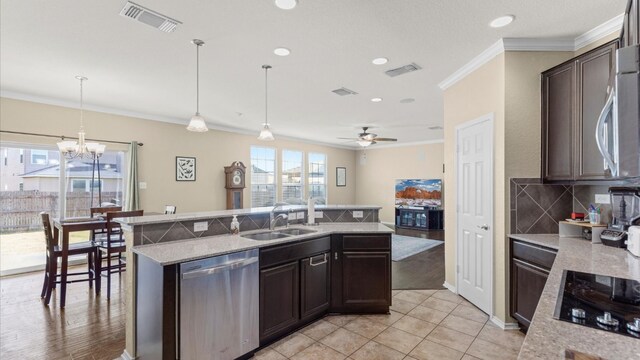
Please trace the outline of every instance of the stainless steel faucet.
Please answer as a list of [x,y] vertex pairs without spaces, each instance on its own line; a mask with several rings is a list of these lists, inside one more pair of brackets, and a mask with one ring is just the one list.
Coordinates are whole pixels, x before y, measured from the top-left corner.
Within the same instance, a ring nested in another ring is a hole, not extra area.
[[270,213],[270,219],[269,228],[270,230],[274,230],[275,226],[280,219],[287,220],[288,220],[288,214],[280,214],[277,216],[275,216],[275,211],[279,208],[290,204],[283,202],[279,202],[275,204]]

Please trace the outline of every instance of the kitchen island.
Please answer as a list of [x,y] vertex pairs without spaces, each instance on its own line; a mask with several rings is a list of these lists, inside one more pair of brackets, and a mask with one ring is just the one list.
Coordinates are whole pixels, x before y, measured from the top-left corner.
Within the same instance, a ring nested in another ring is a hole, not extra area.
[[593,244],[589,241],[579,238],[569,238],[551,235],[512,234],[510,238],[553,249],[558,251],[520,352],[518,359],[522,360],[545,359],[565,359],[565,349],[598,356],[607,359],[640,359],[640,339],[595,329],[558,320],[553,317],[559,295],[564,270],[570,270],[629,279],[640,280],[640,259],[634,256],[624,249],[608,247],[601,244]]

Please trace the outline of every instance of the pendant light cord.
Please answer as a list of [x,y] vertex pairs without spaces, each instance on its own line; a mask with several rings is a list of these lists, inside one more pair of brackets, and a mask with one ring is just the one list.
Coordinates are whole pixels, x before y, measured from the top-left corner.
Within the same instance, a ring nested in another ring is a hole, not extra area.
[[196,114],[200,115],[199,114],[199,51],[200,45],[196,44],[197,62],[196,60],[197,66],[197,71],[196,75],[197,79],[196,78],[197,90],[196,109]]
[[80,78],[80,114],[81,112],[80,130],[83,131],[83,86],[84,78]]
[[268,67],[264,67],[265,69],[265,126],[268,126]]

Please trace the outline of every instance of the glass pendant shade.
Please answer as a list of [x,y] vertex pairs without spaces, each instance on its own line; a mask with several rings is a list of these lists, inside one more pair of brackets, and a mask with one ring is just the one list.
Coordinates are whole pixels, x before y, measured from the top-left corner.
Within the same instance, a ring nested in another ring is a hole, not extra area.
[[367,147],[371,145],[372,143],[372,141],[366,140],[360,140],[356,142],[362,147]]
[[187,127],[187,130],[194,132],[205,132],[209,130],[207,126],[203,117],[198,113],[196,113],[190,120],[190,121]]
[[258,140],[265,141],[274,141],[275,139],[273,134],[268,124],[265,124],[258,137]]

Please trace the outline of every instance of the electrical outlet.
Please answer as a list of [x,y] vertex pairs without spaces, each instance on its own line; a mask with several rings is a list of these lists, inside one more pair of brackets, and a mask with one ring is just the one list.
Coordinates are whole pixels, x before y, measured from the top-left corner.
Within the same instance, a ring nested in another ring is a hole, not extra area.
[[139,189],[147,189],[147,183],[145,182],[139,182]]
[[323,211],[315,211],[315,218],[323,218]]
[[208,224],[205,220],[204,222],[195,222],[194,225],[194,232],[200,232],[207,231],[208,229]]
[[363,216],[363,211],[353,211],[353,218],[362,218]]
[[595,203],[602,204],[610,204],[610,196],[607,194],[595,194]]
[[297,212],[296,214],[296,218],[299,220],[303,220],[305,217],[305,213],[303,212]]

